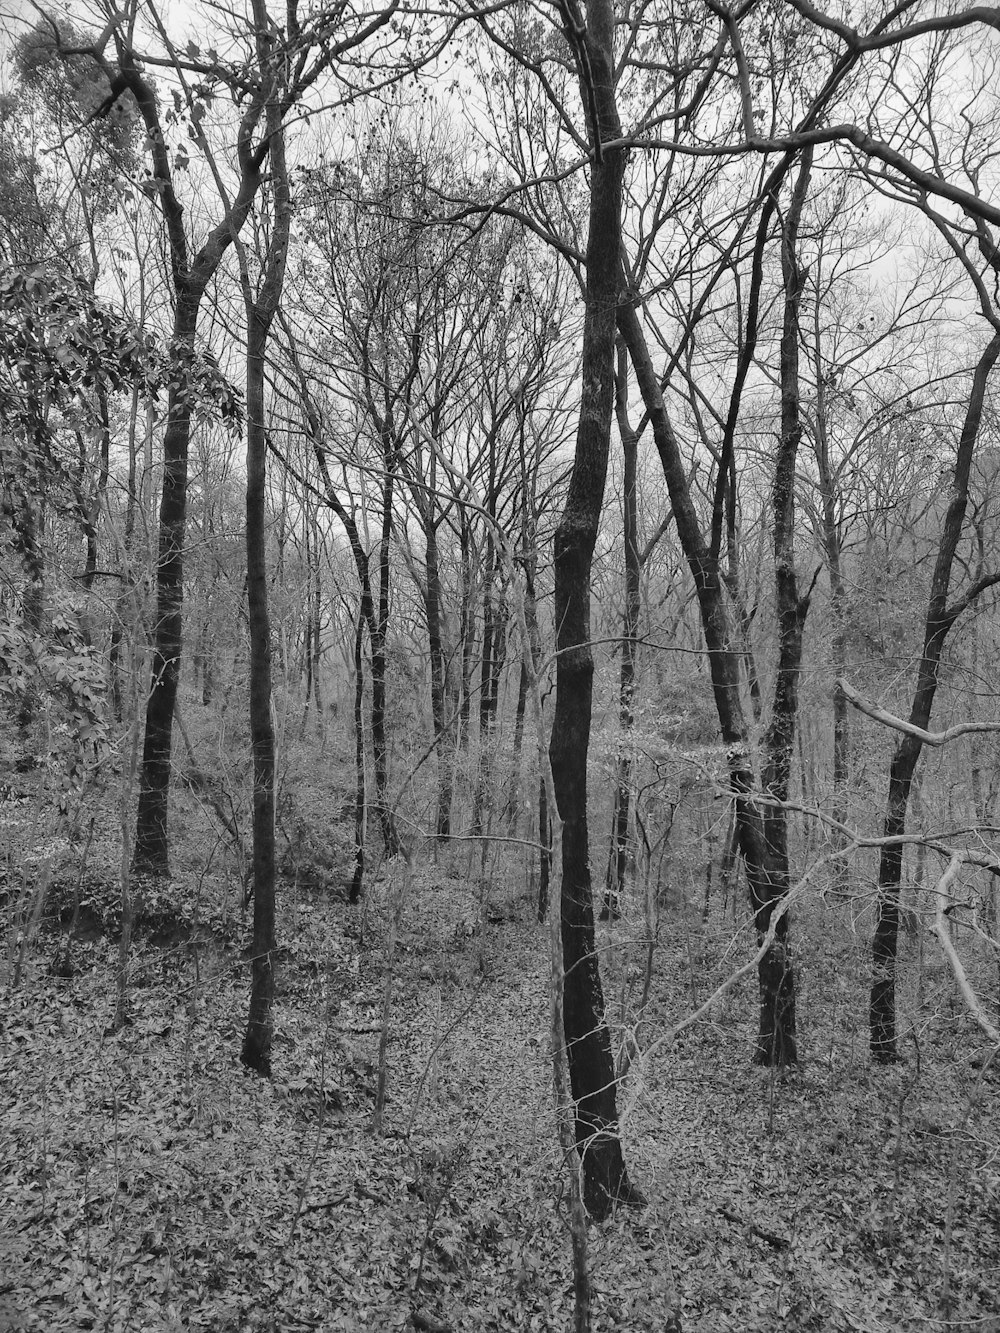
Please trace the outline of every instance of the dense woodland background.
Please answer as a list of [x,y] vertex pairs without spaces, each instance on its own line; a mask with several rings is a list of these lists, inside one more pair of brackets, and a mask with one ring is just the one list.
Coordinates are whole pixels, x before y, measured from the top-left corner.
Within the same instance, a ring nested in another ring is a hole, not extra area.
[[0,109],[0,838],[0,1106],[0,1329],[774,1330],[1000,1329],[998,802],[1000,436],[994,384],[1000,339],[997,179],[999,11],[919,1],[815,8],[805,0],[390,4],[111,5],[97,2],[5,11]]

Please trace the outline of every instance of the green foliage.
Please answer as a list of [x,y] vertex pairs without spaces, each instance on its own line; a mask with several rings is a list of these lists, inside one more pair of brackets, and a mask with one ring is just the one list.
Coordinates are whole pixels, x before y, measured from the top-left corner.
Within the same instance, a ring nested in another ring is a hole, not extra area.
[[236,431],[242,426],[240,393],[225,379],[212,355],[184,344],[162,346],[115,310],[100,301],[86,285],[38,266],[25,270],[11,267],[0,273],[0,411],[6,426],[0,439],[33,454],[36,466],[55,459],[50,446],[59,423],[87,427],[96,421],[95,391],[118,392],[137,387],[145,398],[158,405],[163,394],[176,391],[196,415],[219,418]]
[[41,518],[45,510],[79,519],[81,479],[80,439],[108,427],[110,396],[135,390],[148,402],[159,405],[165,395],[188,406],[197,416],[220,417],[235,431],[241,424],[241,399],[209,355],[189,346],[163,346],[93,294],[85,284],[43,266],[0,270],[0,544],[11,572],[23,565],[23,581],[8,579],[16,598],[7,601],[0,617],[0,697],[25,718],[44,702],[50,740],[45,758],[59,773],[61,806],[102,766],[108,742],[102,667],[80,627],[69,599],[58,603],[45,616]]
[[85,48],[92,39],[64,19],[58,22],[46,17],[20,36],[13,51],[13,69],[24,91],[34,97],[57,127],[78,127],[86,124],[107,164],[99,179],[91,177],[91,190],[102,194],[109,211],[116,203],[110,188],[114,175],[134,175],[138,168],[138,147],[141,118],[132,94],[123,92],[110,107],[111,79],[117,71],[112,63],[104,68],[89,54],[65,55],[64,51]]
[[4,421],[3,442],[36,451],[36,466],[45,462],[38,446],[50,440],[59,421],[51,414],[59,412],[67,423],[84,427],[94,422],[96,409],[92,394],[99,387],[113,391],[148,382],[155,363],[153,342],[112,309],[97,300],[85,286],[38,266],[26,270],[10,268],[0,274],[0,409]]
[[38,757],[50,772],[56,791],[56,801],[61,814],[68,813],[74,796],[99,777],[111,754],[111,737],[105,703],[104,669],[100,659],[85,638],[70,607],[60,605],[49,618],[44,635],[33,635],[19,618],[0,610],[0,706],[10,715],[21,713],[28,700],[39,702],[45,711],[47,746]]

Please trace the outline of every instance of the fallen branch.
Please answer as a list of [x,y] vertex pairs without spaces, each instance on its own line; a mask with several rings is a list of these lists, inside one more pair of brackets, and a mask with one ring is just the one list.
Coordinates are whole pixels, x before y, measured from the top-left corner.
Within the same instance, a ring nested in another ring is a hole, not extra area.
[[438,1320],[432,1316],[418,1309],[412,1309],[411,1318],[414,1327],[427,1333],[453,1333],[452,1326],[444,1322]]
[[962,865],[970,862],[967,854],[958,852],[954,854],[935,887],[937,906],[934,925],[928,928],[937,937],[950,965],[960,992],[969,1010],[984,1033],[995,1046],[1000,1047],[1000,1032],[989,1019],[979,1002],[951,939],[946,915],[952,905],[949,890]]
[[333,1198],[304,1206],[301,1210],[301,1216],[314,1212],[327,1211],[339,1207],[346,1203],[352,1197],[349,1191]]
[[842,678],[838,678],[836,684],[850,704],[857,710],[888,727],[919,739],[922,743],[933,746],[941,746],[965,734],[974,733],[995,733],[1000,731],[1000,724],[988,723],[966,723],[958,724],[941,732],[930,732],[898,717],[861,696]]
[[764,1241],[773,1248],[782,1251],[789,1249],[791,1245],[790,1239],[767,1230],[724,1207],[720,1207],[719,1211],[722,1216],[735,1225],[744,1227],[753,1235]]

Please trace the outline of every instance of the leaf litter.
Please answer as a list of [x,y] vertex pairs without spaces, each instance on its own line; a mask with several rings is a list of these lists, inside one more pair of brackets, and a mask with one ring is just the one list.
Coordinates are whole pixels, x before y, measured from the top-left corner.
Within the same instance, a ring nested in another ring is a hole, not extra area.
[[[329,895],[301,890],[286,894],[272,1083],[245,1072],[237,1060],[246,1007],[245,965],[232,948],[240,930],[217,905],[213,939],[192,935],[171,949],[139,941],[132,962],[131,1023],[110,1036],[115,947],[89,944],[71,978],[51,977],[39,946],[19,990],[8,994],[0,1032],[0,1329],[247,1333],[251,1330],[563,1330],[570,1326],[572,1295],[565,1176],[554,1129],[547,1040],[547,931],[514,892],[492,914],[479,913],[463,879],[416,876],[392,965],[387,1097],[382,1136],[372,1134],[386,940],[378,885],[362,919]],[[863,967],[848,951],[834,970],[805,977],[803,1070],[783,1077],[750,1066],[753,987],[738,987],[703,1025],[645,1059],[640,1050],[690,1009],[689,942],[663,932],[649,1005],[638,1021],[640,930],[624,920],[603,941],[602,963],[614,1036],[636,1052],[621,1097],[627,1158],[649,1202],[590,1229],[596,1330],[661,1330],[676,1298],[687,1330],[1000,1329],[1000,1206],[995,1071],[956,1056],[955,1025],[926,1023],[920,1080],[910,1064],[887,1072],[869,1069],[862,1047]],[[700,946],[704,994],[731,967],[732,922],[707,925]],[[834,1002],[852,965],[853,1018]]]

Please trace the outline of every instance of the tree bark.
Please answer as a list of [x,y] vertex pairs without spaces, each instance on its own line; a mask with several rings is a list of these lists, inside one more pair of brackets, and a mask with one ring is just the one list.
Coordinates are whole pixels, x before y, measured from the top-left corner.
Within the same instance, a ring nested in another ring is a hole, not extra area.
[[[169,390],[167,423],[163,443],[163,473],[159,520],[159,542],[156,569],[156,609],[153,632],[151,684],[147,701],[133,863],[133,872],[166,876],[169,872],[168,811],[171,768],[172,726],[180,674],[183,608],[183,550],[185,537],[191,405],[184,387],[174,382]],[[193,348],[201,293],[179,292],[172,331],[175,346]]]
[[[266,122],[270,146],[270,175],[273,204],[273,219],[258,298],[253,298],[245,257],[241,254],[241,273],[247,317],[247,474],[246,513],[247,589],[250,648],[249,710],[253,763],[253,839],[252,876],[254,905],[250,1004],[241,1062],[267,1077],[271,1072],[274,983],[273,959],[276,947],[275,802],[276,757],[272,710],[272,667],[268,597],[266,497],[265,362],[270,331],[281,298],[291,224],[292,207],[277,86],[272,84],[266,110]],[[271,64],[263,0],[254,0],[259,63],[264,70]]]
[[362,894],[365,858],[366,793],[364,726],[363,714],[364,676],[363,638],[365,629],[365,616],[362,608],[358,613],[354,650],[355,682],[354,713],[356,794],[354,817],[354,867],[349,892],[349,901],[353,906],[360,902]]
[[384,447],[384,470],[382,490],[382,527],[378,551],[378,598],[375,613],[374,631],[371,635],[371,671],[372,693],[371,720],[376,802],[380,829],[387,859],[399,854],[399,842],[388,797],[388,748],[386,738],[386,699],[387,643],[391,573],[390,561],[395,474],[393,450],[387,440]]
[[168,393],[168,413],[163,445],[163,476],[159,518],[159,550],[156,571],[157,606],[154,625],[151,683],[147,702],[133,866],[135,872],[164,876],[169,873],[168,813],[173,716],[180,676],[183,611],[183,553],[185,541],[191,401],[182,371],[185,355],[193,350],[201,300],[224,255],[241,230],[261,182],[261,166],[269,148],[267,137],[256,149],[251,144],[264,104],[255,95],[244,113],[237,136],[241,170],[238,189],[225,217],[212,229],[193,262],[189,264],[182,206],[174,193],[166,136],[162,132],[156,95],[139,70],[133,52],[119,50],[122,78],[134,95],[145,125],[152,158],[152,176],[163,212],[175,300],[171,347],[180,360]]
[[[954,621],[978,594],[976,583],[951,606],[948,601],[951,576],[968,502],[970,469],[981,422],[988,379],[1000,353],[1000,334],[994,335],[977,363],[957,450],[950,497],[931,581],[921,657],[908,721],[924,730],[928,728],[939,678],[940,662],[946,637]],[[885,844],[880,854],[877,909],[872,951],[873,977],[870,998],[870,1047],[873,1060],[885,1065],[898,1059],[895,1014],[895,989],[902,854],[902,844]],[[883,832],[888,840],[904,834],[911,789],[924,742],[908,732],[898,741],[890,766],[888,795]]]
[[245,1065],[269,1076],[272,1033],[271,1011],[274,992],[272,959],[275,946],[275,844],[274,821],[275,751],[271,707],[271,657],[267,578],[265,496],[266,474],[266,443],[264,421],[264,365],[270,320],[266,310],[251,302],[248,295],[246,556],[250,650],[249,697],[253,771],[252,827],[253,831],[252,881],[254,906],[250,1012],[241,1058]]
[[[848,702],[839,682],[847,674],[847,593],[842,564],[842,535],[837,513],[837,489],[831,464],[827,422],[825,374],[820,361],[821,307],[818,290],[814,312],[814,335],[816,350],[816,400],[814,446],[819,486],[823,545],[830,588],[830,606],[833,624],[831,650],[835,679],[833,698],[833,817],[838,823],[845,824],[847,815],[847,789],[850,767],[850,728]],[[849,890],[847,857],[843,857],[834,864],[834,883],[843,894]],[[846,835],[835,831],[832,836],[835,849],[844,848]]]
[[[596,151],[591,166],[589,230],[586,257],[586,309],[583,338],[581,403],[574,460],[564,509],[555,536],[556,700],[549,759],[562,830],[561,928],[564,975],[564,1023],[572,1092],[576,1107],[576,1143],[583,1162],[585,1203],[592,1216],[605,1218],[618,1200],[628,1200],[632,1193],[619,1137],[616,1080],[596,950],[587,814],[587,764],[590,734],[594,664],[590,636],[591,566],[605,490],[614,385],[615,318],[619,292],[622,190],[626,153],[621,149],[600,149],[601,140],[621,137],[614,91],[614,12],[609,0],[596,0],[588,6],[586,30],[566,29],[571,45],[582,43],[589,66],[590,88],[584,87],[585,106],[592,91],[598,107],[598,122],[590,128]],[[581,67],[581,83],[588,83]]]
[[471,713],[472,685],[475,651],[475,572],[476,555],[474,538],[466,507],[459,501],[457,505],[460,523],[459,536],[461,559],[461,600],[460,623],[461,679],[458,725],[458,745],[462,750],[468,749]]
[[634,717],[635,668],[639,619],[641,610],[640,581],[641,566],[637,540],[637,455],[638,437],[627,418],[627,364],[625,347],[619,346],[615,390],[615,409],[624,457],[624,470],[622,504],[623,510],[624,581],[625,603],[621,644],[621,662],[619,684],[619,752],[617,757],[611,855],[609,861],[604,905],[601,914],[603,920],[619,916],[628,860],[631,783],[631,752]]
[[425,603],[430,661],[432,723],[437,754],[438,780],[438,796],[435,825],[437,839],[447,840],[451,833],[451,820],[453,757],[453,727],[449,712],[448,667],[442,632],[442,599],[437,527],[432,508],[432,502],[428,497],[426,511],[422,516],[425,538],[426,583],[425,590]]
[[[624,301],[618,308],[618,326],[626,344],[653,433],[669,493],[679,539],[693,578],[697,595],[721,735],[725,745],[730,789],[733,795],[737,836],[747,873],[748,886],[756,921],[763,910],[771,913],[780,894],[772,884],[771,863],[751,760],[750,730],[742,705],[740,686],[741,647],[728,617],[718,556],[706,546],[680,453],[636,310],[632,304]],[[761,962],[759,976],[761,1022],[754,1059],[761,1062],[788,1048],[770,1032],[767,1016],[784,975],[783,952],[779,944],[778,966],[773,949]]]
[[493,801],[493,775],[500,682],[506,655],[507,603],[500,581],[499,561],[493,540],[491,534],[487,538],[487,548],[484,575],[483,612],[483,631],[480,667],[479,724],[479,755],[472,824],[473,835],[480,836],[486,824],[484,814]]
[[[377,608],[370,575],[370,565],[355,518],[342,502],[333,484],[320,419],[294,344],[290,337],[289,352],[298,383],[305,426],[323,482],[325,500],[342,524],[349,541],[359,583],[359,619],[368,630],[371,662],[372,701],[370,713],[376,802],[385,838],[387,821],[394,839],[388,796],[387,751],[385,737],[385,633],[388,616],[389,574],[388,563],[393,477],[387,468],[383,484],[383,533],[380,548],[380,588]],[[366,810],[356,812],[355,868],[349,895],[350,903],[360,902],[365,858],[362,837],[366,822]],[[363,730],[358,724],[356,711],[356,744],[362,747],[355,759],[362,767],[357,786],[358,799],[367,801],[363,771]],[[355,710],[359,708],[364,694],[360,673],[356,677]],[[398,843],[386,842],[386,849],[398,849]]]
[[[804,626],[810,599],[799,596],[794,554],[796,461],[801,440],[799,361],[799,318],[805,275],[798,262],[798,230],[812,165],[812,149],[806,149],[782,226],[781,257],[784,297],[779,373],[781,406],[781,432],[772,488],[774,570],[779,649],[771,718],[765,737],[763,786],[769,798],[784,803],[788,798],[798,707]],[[776,923],[774,942],[760,963],[761,1017],[756,1061],[769,1066],[795,1063],[795,995],[790,943],[790,914],[785,910]],[[788,813],[783,807],[764,806],[763,826],[768,858],[768,899],[756,903],[755,922],[759,939],[770,929],[774,909],[787,895],[789,884]]]

